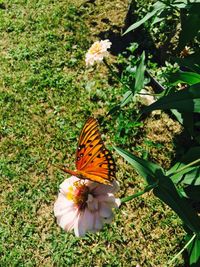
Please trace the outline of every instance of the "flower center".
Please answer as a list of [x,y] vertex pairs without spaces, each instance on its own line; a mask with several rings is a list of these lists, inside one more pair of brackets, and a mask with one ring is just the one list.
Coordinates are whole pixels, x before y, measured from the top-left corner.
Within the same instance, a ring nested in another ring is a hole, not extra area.
[[89,187],[81,181],[78,181],[74,183],[72,187],[70,187],[68,193],[67,192],[67,197],[70,201],[71,199],[79,209],[84,209],[87,203],[89,192]]
[[89,53],[93,54],[97,54],[101,52],[101,45],[98,43],[94,43],[89,50]]

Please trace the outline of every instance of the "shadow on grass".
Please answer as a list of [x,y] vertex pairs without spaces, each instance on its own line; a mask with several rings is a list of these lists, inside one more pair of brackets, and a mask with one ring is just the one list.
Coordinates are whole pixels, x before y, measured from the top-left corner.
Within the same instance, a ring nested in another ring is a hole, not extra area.
[[125,35],[122,35],[128,27],[132,25],[134,23],[139,20],[139,19],[135,11],[136,9],[137,11],[137,5],[136,1],[132,1],[129,6],[124,22],[124,27],[122,28],[115,26],[112,27],[112,29],[105,31],[100,32],[97,36],[101,39],[109,39],[112,43],[111,52],[113,55],[117,55],[122,52],[126,50],[127,46],[128,48],[132,42],[136,42],[139,43],[138,54],[141,54],[143,50],[152,54],[153,56],[155,61],[157,61],[160,65],[161,63],[161,54],[160,50],[156,47],[154,42],[149,32],[145,29],[144,25],[130,32]]

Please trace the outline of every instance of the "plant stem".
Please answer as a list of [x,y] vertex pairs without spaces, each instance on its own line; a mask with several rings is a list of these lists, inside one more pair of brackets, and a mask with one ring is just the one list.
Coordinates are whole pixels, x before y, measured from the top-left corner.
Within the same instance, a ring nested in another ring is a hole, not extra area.
[[171,260],[167,263],[166,267],[169,266],[169,267],[173,266],[171,265],[183,252],[195,238],[196,236],[196,235],[195,233],[192,237],[180,251],[171,259],[173,260]]
[[103,59],[103,61],[105,65],[109,70],[114,77],[124,86],[129,90],[131,90],[131,89],[128,85],[121,81],[120,77],[114,72],[111,66],[107,63],[106,59]]
[[172,174],[174,174],[178,173],[188,168],[189,167],[194,165],[200,162],[200,159],[198,159],[190,163],[179,169]]
[[157,186],[157,183],[154,183],[154,184],[146,186],[147,187],[143,188],[145,189],[137,193],[127,197],[125,197],[121,199],[121,203],[124,203],[133,199],[134,198],[138,197],[151,190]]

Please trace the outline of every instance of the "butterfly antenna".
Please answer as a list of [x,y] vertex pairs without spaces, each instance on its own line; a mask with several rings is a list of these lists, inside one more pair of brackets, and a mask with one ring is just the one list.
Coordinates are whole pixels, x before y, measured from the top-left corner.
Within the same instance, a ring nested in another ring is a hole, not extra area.
[[61,165],[55,164],[52,165],[57,168],[66,173],[68,173],[75,176],[78,174],[74,171],[72,171],[68,169]]

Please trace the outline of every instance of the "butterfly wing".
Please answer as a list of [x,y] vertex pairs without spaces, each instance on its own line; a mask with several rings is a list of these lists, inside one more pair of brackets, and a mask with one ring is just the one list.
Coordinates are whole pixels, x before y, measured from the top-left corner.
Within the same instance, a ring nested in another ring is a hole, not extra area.
[[110,184],[111,181],[115,179],[116,167],[113,159],[111,154],[105,147],[100,134],[99,129],[99,125],[96,119],[90,117],[86,122],[81,132],[78,145],[76,156],[76,163],[77,173],[80,178],[87,179],[97,182],[105,184]]

